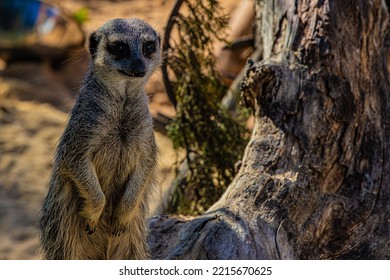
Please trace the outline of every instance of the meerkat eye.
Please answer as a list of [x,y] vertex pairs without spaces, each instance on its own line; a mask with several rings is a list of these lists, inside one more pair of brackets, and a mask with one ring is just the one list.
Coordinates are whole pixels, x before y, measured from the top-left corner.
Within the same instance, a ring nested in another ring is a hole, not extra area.
[[144,43],[143,48],[143,52],[144,56],[149,57],[156,51],[156,43],[152,41],[148,41]]
[[129,53],[129,49],[127,44],[123,42],[117,42],[119,41],[115,42],[114,42],[107,45],[107,49],[111,54],[117,58],[123,58],[128,57]]

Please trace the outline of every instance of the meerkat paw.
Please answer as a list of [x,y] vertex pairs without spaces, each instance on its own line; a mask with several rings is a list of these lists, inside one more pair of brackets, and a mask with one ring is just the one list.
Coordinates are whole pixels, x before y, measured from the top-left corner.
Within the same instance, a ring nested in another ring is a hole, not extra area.
[[87,217],[84,215],[82,215],[82,219],[83,218],[85,222],[84,223],[84,228],[85,232],[89,235],[93,234],[96,230],[97,225],[99,221],[99,217]]
[[[103,211],[105,204],[105,200],[104,195],[102,201],[103,202],[92,204],[93,203],[86,204],[84,205],[79,213],[79,214],[85,221],[85,231],[90,235],[94,233],[95,231],[101,215]],[[89,205],[89,207],[86,206]]]
[[97,224],[97,221],[92,221],[90,220],[86,222],[85,230],[88,235],[92,235],[95,232]]
[[95,232],[97,225],[99,221],[100,215],[88,215],[87,213],[83,212],[81,212],[80,215],[85,221],[85,227],[84,229],[87,233],[89,235],[93,234]]

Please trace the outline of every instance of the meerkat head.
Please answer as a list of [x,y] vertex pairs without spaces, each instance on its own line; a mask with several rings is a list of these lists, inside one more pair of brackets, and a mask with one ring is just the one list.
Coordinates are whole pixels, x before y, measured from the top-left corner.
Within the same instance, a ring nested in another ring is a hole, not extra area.
[[129,19],[114,19],[107,22],[101,27],[90,35],[89,42],[89,49],[91,56],[91,66],[94,72],[103,78],[107,78],[111,80],[130,80],[134,82],[144,83],[147,79],[157,68],[161,62],[160,37],[156,31],[148,24],[140,19],[131,18]]

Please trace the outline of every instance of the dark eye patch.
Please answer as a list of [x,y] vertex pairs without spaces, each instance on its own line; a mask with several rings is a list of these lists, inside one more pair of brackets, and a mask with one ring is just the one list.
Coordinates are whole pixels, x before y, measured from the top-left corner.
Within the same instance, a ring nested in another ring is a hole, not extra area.
[[156,43],[153,41],[148,41],[143,44],[143,53],[145,57],[150,57],[156,50]]
[[107,48],[108,52],[113,55],[116,59],[127,58],[129,55],[129,49],[128,45],[124,42],[119,41],[115,41],[115,42],[108,43]]

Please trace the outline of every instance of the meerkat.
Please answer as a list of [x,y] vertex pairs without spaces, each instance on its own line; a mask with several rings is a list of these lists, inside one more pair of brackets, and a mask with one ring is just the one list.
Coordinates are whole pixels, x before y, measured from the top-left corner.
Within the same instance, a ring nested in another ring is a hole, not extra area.
[[43,204],[38,223],[41,250],[45,259],[144,259],[148,258],[146,221],[151,194],[156,177],[157,151],[153,128],[153,122],[148,105],[148,98],[144,91],[147,80],[161,63],[160,36],[150,25],[139,19],[131,19],[114,19],[107,22],[89,37],[90,64],[67,124],[56,150],[48,192]]

